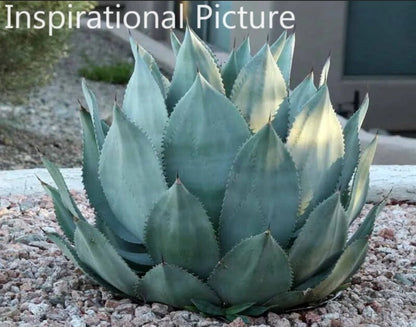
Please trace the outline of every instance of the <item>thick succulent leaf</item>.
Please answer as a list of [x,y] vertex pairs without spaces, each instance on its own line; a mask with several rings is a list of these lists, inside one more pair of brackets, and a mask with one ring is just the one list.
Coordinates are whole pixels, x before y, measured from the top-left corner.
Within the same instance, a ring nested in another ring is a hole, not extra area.
[[223,316],[225,315],[225,311],[224,309],[209,302],[202,300],[191,299],[192,302],[195,306],[198,311],[211,316]]
[[290,107],[289,122],[289,126],[292,126],[297,116],[301,111],[307,102],[316,94],[317,90],[314,84],[314,75],[312,71],[290,94],[289,99]]
[[79,258],[74,247],[66,241],[63,237],[56,233],[48,233],[47,235],[48,239],[54,242],[59,248],[62,252],[74,265],[80,269],[91,279],[100,285],[106,288],[106,289],[115,293],[120,293],[120,291],[104,280],[98,275],[86,264]]
[[313,276],[309,278],[300,284],[297,284],[293,289],[293,290],[306,292],[315,287],[321,282],[329,276],[340,255],[342,254],[342,251],[329,260],[325,266],[327,267],[326,269],[322,270]]
[[190,28],[187,28],[184,39],[177,56],[176,64],[172,80],[167,99],[167,105],[170,112],[172,111],[174,107],[190,88],[194,81],[198,71],[200,72],[209,83],[211,85],[220,92],[224,94],[225,92],[222,82],[221,75],[214,58],[206,46],[196,35]]
[[297,167],[300,172],[300,187],[302,191],[301,200],[300,213],[303,214],[302,222],[314,206],[328,197],[335,191],[341,173],[344,150],[343,138],[341,126],[331,104],[327,87],[323,86],[312,99],[307,102],[303,109],[297,116],[290,131],[287,140],[287,145],[293,157]]
[[230,96],[234,83],[237,77],[241,70],[251,59],[249,38],[246,38],[241,45],[237,49],[233,49],[229,56],[228,60],[224,64],[222,67],[221,72],[226,94],[226,96]]
[[307,296],[307,301],[316,301],[324,298],[329,295],[341,285],[352,275],[359,269],[365,257],[368,247],[368,243],[367,239],[359,239],[348,246],[338,260],[333,270],[329,276],[317,286],[310,291]]
[[250,37],[249,39],[248,35],[236,50],[236,54],[237,64],[240,69],[244,67],[251,59],[252,58],[251,53]]
[[153,261],[148,253],[131,252],[123,250],[117,250],[118,254],[124,259],[130,262],[143,266],[152,266],[154,265],[154,261]]
[[233,104],[222,94],[213,88],[199,73],[193,86],[178,104],[172,114],[166,132],[164,143],[164,154],[168,184],[175,182],[177,172],[186,186],[203,204],[216,227],[217,225],[224,193],[227,176],[233,160],[239,148],[250,135],[247,125]]
[[256,132],[262,128],[272,117],[274,117],[279,106],[287,95],[286,86],[282,75],[273,58],[268,43],[252,58],[252,60],[243,67],[234,84],[230,98],[239,109],[253,131]]
[[146,274],[142,279],[140,285],[140,292],[146,301],[153,302],[161,302],[176,307],[182,307],[192,305],[192,300],[202,300],[216,305],[220,305],[220,301],[216,294],[205,284],[193,275],[178,267],[167,264],[159,264],[149,271]]
[[164,193],[151,212],[148,219],[146,227],[145,238],[146,246],[153,259],[157,263],[166,262],[183,268],[203,278],[206,278],[219,260],[219,251],[213,227],[202,205],[185,187],[178,179],[167,192]]
[[103,234],[86,222],[78,221],[74,236],[74,240],[76,251],[81,261],[88,265],[94,272],[107,282],[124,293],[135,297],[139,279],[117,252]]
[[158,152],[160,152],[162,140],[163,131],[166,125],[168,117],[163,95],[147,64],[138,53],[138,47],[132,46],[135,59],[135,64],[134,71],[130,79],[126,89],[123,105],[123,110],[127,117],[134,123],[143,129],[143,130],[149,137]]
[[100,179],[111,210],[122,224],[128,230],[139,240],[143,240],[143,230],[146,218],[154,204],[165,190],[166,186],[158,158],[147,136],[136,126],[128,120],[119,108],[115,107],[113,115],[114,119],[105,141],[100,159],[99,169]]
[[[147,65],[154,79],[158,85],[161,91],[164,98],[166,98],[170,82],[165,78],[161,72],[153,56],[145,49],[134,41],[134,39],[130,37],[130,43],[133,55],[136,61],[139,55]],[[167,80],[167,84],[166,81]]]
[[111,228],[106,230],[110,233],[114,233],[119,237],[130,242],[138,243],[138,239],[125,228],[120,223],[112,211],[104,194],[98,173],[100,152],[97,145],[91,116],[86,110],[81,110],[80,114],[83,131],[83,156],[82,177],[84,186],[90,203],[96,211],[96,224],[100,231],[103,232],[106,224]]
[[290,79],[292,66],[293,56],[295,44],[295,34],[293,33],[287,38],[283,48],[279,57],[277,60],[277,64],[282,74],[288,89],[290,86]]
[[351,190],[350,201],[347,211],[347,218],[349,223],[352,223],[360,213],[366,201],[368,191],[369,187],[369,170],[375,154],[377,143],[377,137],[375,137],[371,143],[367,147],[363,152],[359,161],[356,173],[355,173]]
[[368,93],[364,100],[359,109],[348,121],[345,126],[343,131],[344,137],[345,149],[344,164],[340,183],[340,187],[341,191],[346,191],[359,161],[360,149],[359,132],[363,121],[367,112],[369,102]]
[[319,88],[327,84],[328,77],[330,66],[330,56],[328,56],[324,65],[322,69],[322,70],[319,83]]
[[256,134],[252,136],[242,148],[237,155],[230,173],[229,179],[224,199],[220,222],[220,241],[222,253],[226,253],[243,239],[260,233],[269,228],[273,236],[281,246],[285,247],[290,239],[296,223],[299,195],[297,173],[294,163],[287,149],[275,132],[271,124],[267,124]]
[[218,264],[209,278],[208,283],[216,292],[226,304],[235,305],[253,302],[261,304],[275,294],[288,291],[291,285],[292,274],[286,254],[273,238],[269,231],[263,233],[247,239],[243,241],[230,251],[225,256]]
[[263,314],[264,313],[269,310],[269,307],[263,306],[254,305],[243,312],[241,313],[247,316],[259,316]]
[[274,118],[272,122],[273,127],[278,135],[284,143],[286,140],[288,133],[288,124],[289,120],[290,108],[289,97],[286,97],[280,105]]
[[287,291],[289,292],[279,293],[274,296],[265,303],[265,306],[269,307],[271,311],[277,312],[281,312],[289,308],[295,307],[305,302],[305,292],[301,291]]
[[95,94],[88,87],[86,83],[85,79],[82,79],[82,88],[85,100],[86,100],[89,111],[92,113],[92,121],[94,129],[94,133],[97,145],[99,150],[101,150],[105,139],[105,134],[104,129],[102,125],[100,117],[99,110]]
[[172,30],[170,33],[170,40],[173,52],[174,52],[175,58],[178,55],[180,47],[181,47],[181,43],[176,35]]
[[101,123],[104,134],[104,136],[106,136],[109,130],[109,126],[107,124],[104,120],[101,120]]
[[287,35],[287,31],[285,30],[275,41],[271,46],[270,44],[270,49],[274,59],[277,62],[282,52],[286,42]]
[[[136,243],[132,243],[125,240],[116,235],[112,229],[103,221],[97,228],[100,230],[117,251],[123,259],[125,259],[129,265],[133,268],[130,263],[136,265],[135,270],[145,271],[149,270],[147,266],[153,266],[154,264],[144,245]],[[143,267],[136,266],[138,265]]]
[[349,245],[359,239],[362,239],[369,238],[373,230],[374,226],[375,220],[378,215],[383,209],[386,203],[386,200],[383,200],[381,203],[377,204],[372,207],[364,220],[356,231],[348,241],[348,245]]
[[57,221],[63,232],[70,242],[73,242],[74,233],[75,229],[74,217],[70,211],[66,208],[59,193],[57,189],[43,182],[41,182],[46,192],[51,196],[54,206],[55,213]]
[[255,305],[255,302],[251,302],[249,303],[245,303],[232,306],[225,309],[226,316],[227,315],[234,315],[239,314],[244,311],[250,308],[254,305]]
[[294,275],[294,284],[300,284],[321,270],[326,268],[326,264],[335,256],[339,255],[346,243],[347,237],[348,225],[345,212],[340,201],[339,193],[336,193],[316,207],[312,212],[302,228],[289,252],[289,259]]
[[221,69],[221,73],[224,85],[226,97],[227,96],[231,95],[230,94],[236,78],[241,68],[239,69],[237,61],[236,51],[233,49],[229,56],[228,60],[225,62]]
[[58,168],[51,162],[44,158],[42,158],[42,161],[56,185],[58,189],[59,194],[60,194],[63,205],[69,210],[73,217],[75,217],[79,219],[83,219],[82,215],[74,202],[62,175]]

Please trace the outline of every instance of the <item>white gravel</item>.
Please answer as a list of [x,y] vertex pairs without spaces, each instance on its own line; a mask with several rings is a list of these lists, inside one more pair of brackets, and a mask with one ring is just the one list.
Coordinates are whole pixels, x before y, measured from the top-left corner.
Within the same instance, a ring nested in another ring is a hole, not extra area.
[[[143,305],[120,298],[116,298],[87,278],[68,261],[64,257],[56,246],[46,240],[41,228],[48,231],[60,230],[55,221],[52,204],[47,196],[30,197],[18,195],[0,198],[0,327],[13,326],[31,327],[36,326],[226,326],[225,322],[184,311],[176,311],[162,304]],[[352,286],[338,298],[319,308],[279,315],[272,313],[259,318],[251,319],[248,325],[238,318],[227,326],[278,326],[374,327],[378,326],[393,327],[416,327],[416,206],[408,204],[393,205],[389,204],[378,218],[366,262],[358,274],[354,277]],[[74,195],[81,209],[87,216],[92,218],[92,214],[86,203],[85,196],[79,193]],[[366,206],[365,211],[371,206]]]

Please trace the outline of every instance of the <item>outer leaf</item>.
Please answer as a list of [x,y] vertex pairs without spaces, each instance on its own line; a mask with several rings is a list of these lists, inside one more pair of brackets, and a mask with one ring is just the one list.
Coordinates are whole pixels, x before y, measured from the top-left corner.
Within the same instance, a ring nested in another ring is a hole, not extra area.
[[172,49],[174,53],[175,57],[178,56],[179,51],[181,46],[181,43],[174,32],[172,30],[170,33],[170,38]]
[[56,244],[65,256],[71,261],[80,269],[90,278],[97,283],[102,286],[115,293],[120,293],[120,291],[104,280],[91,269],[87,264],[80,260],[76,252],[74,247],[58,234],[56,233],[47,233],[47,237]]
[[301,111],[307,102],[312,99],[312,97],[316,94],[317,90],[314,84],[314,75],[312,71],[290,94],[289,99],[290,107],[289,122],[289,126],[292,126],[297,116]]
[[365,219],[353,235],[348,241],[348,245],[349,245],[359,239],[364,239],[369,238],[372,232],[374,227],[375,219],[378,215],[383,209],[386,203],[386,200],[385,200],[378,204],[373,206],[367,215]]
[[289,97],[286,97],[282,103],[281,103],[273,120],[272,123],[274,129],[283,142],[286,142],[287,135],[288,133],[288,124],[289,120],[290,108]]
[[359,161],[360,149],[359,132],[363,121],[367,112],[369,102],[368,93],[364,100],[359,109],[348,121],[345,126],[343,131],[344,137],[345,149],[344,164],[342,172],[341,181],[341,185],[340,187],[342,191],[347,190],[352,177],[357,166]]
[[298,85],[281,104],[274,119],[273,120],[272,124],[277,133],[284,142],[285,142],[288,134],[288,130],[292,125],[296,115],[299,113],[307,101],[311,99],[316,93],[316,88],[313,82],[313,72],[305,78],[303,82]]
[[369,187],[369,170],[375,154],[377,143],[377,137],[375,137],[371,143],[367,147],[362,154],[355,174],[351,191],[350,202],[347,211],[347,218],[350,224],[354,221],[361,211],[364,205],[366,200]]
[[238,75],[243,67],[251,60],[250,45],[248,36],[239,47],[235,50],[233,49],[226,63],[222,67],[221,73],[225,88],[226,94],[228,96],[230,96],[234,83]]
[[276,293],[286,292],[291,287],[291,270],[285,253],[273,238],[268,231],[250,238],[243,241],[232,250],[222,259],[214,270],[208,281],[208,283],[216,292],[226,304],[234,305],[252,302],[260,304],[264,302]]
[[264,313],[269,310],[269,307],[261,306],[252,306],[243,312],[244,315],[249,316],[259,316],[263,314]]
[[[138,239],[126,229],[122,225],[112,211],[105,196],[98,174],[99,162],[99,156],[100,156],[94,132],[91,116],[86,110],[81,110],[80,114],[83,131],[83,162],[82,173],[83,183],[91,205],[94,207],[96,214],[96,224],[100,231],[108,236],[108,233],[105,233],[104,228],[110,233],[114,233],[119,237],[130,242],[138,243]],[[106,228],[102,224],[109,225],[110,229]]]
[[245,66],[251,59],[252,58],[251,53],[251,51],[250,38],[247,36],[237,49],[236,54],[237,64],[240,69],[239,70]]
[[225,313],[224,309],[220,307],[206,301],[200,300],[191,299],[192,302],[199,311],[205,314],[207,314],[213,316],[223,316]]
[[231,315],[238,314],[252,307],[255,303],[256,302],[249,302],[251,303],[247,303],[236,305],[233,306],[225,309],[226,315]]
[[302,198],[300,212],[303,216],[301,220],[301,224],[314,206],[332,194],[337,186],[342,167],[342,160],[344,153],[342,130],[336,115],[332,108],[327,87],[323,86],[316,94],[305,106],[303,110],[298,114],[289,133],[287,144],[289,149],[300,172],[300,178],[302,194]]
[[89,109],[92,114],[92,121],[94,128],[94,132],[95,138],[97,142],[98,149],[101,150],[105,139],[105,135],[103,127],[100,118],[99,110],[97,102],[95,95],[88,87],[86,83],[85,79],[82,79],[82,88],[85,100]]
[[287,95],[285,82],[281,73],[276,65],[267,43],[241,71],[236,80],[233,87],[230,98],[237,106],[253,131],[256,132],[262,128],[276,113],[279,106]]
[[295,34],[293,33],[287,38],[282,51],[278,59],[277,60],[277,64],[286,82],[287,88],[291,87],[290,86],[290,80],[291,72],[295,42]]
[[146,301],[153,302],[159,302],[174,306],[175,307],[182,307],[192,305],[192,301],[198,300],[202,300],[216,305],[220,305],[220,301],[216,294],[205,284],[193,275],[178,267],[167,264],[161,264],[148,271],[141,281],[140,290]]
[[221,72],[222,77],[225,89],[225,93],[228,97],[230,94],[236,78],[241,68],[239,70],[237,59],[236,51],[233,49],[229,56],[228,60],[226,61],[222,67]]
[[164,98],[166,97],[170,82],[163,75],[160,70],[153,56],[146,50],[141,46],[134,41],[133,38],[130,38],[130,43],[132,50],[133,55],[136,61],[137,56],[139,55],[147,65],[152,75],[159,87],[161,91]]
[[311,290],[307,297],[307,301],[316,301],[329,295],[341,285],[353,274],[358,270],[364,259],[368,248],[368,243],[366,239],[359,239],[348,246],[337,262],[333,270],[327,279],[321,282],[318,286]]
[[71,213],[65,206],[59,193],[57,189],[43,182],[41,182],[45,190],[51,197],[53,201],[56,217],[59,225],[67,238],[71,242],[73,242],[73,238],[75,229],[74,217]]
[[199,201],[177,180],[168,191],[165,192],[151,212],[147,222],[145,237],[147,249],[156,263],[160,263],[164,261],[181,267],[206,279],[219,259],[219,251],[213,227],[204,209]]
[[108,227],[106,223],[102,222],[98,228],[108,240],[115,248],[122,258],[126,260],[130,267],[138,271],[144,272],[148,270],[149,266],[153,266],[154,264],[144,245],[136,243],[133,243],[126,241],[114,233],[112,229]]
[[319,83],[319,88],[327,84],[329,70],[330,68],[330,56],[328,56],[322,70]]
[[117,251],[120,256],[124,259],[130,262],[143,266],[149,266],[149,267],[154,265],[154,263],[149,254],[144,252],[131,252],[123,250],[117,250]]
[[169,184],[173,183],[178,172],[183,182],[193,195],[197,196],[207,210],[216,227],[224,194],[227,175],[238,149],[249,136],[249,129],[235,107],[227,98],[216,90],[199,74],[190,90],[180,101],[172,114],[165,136],[164,153],[167,179]]
[[287,36],[287,32],[285,29],[284,31],[279,37],[270,47],[271,52],[275,61],[277,62],[284,48],[286,41]]
[[107,282],[124,293],[131,296],[135,296],[139,279],[123,260],[105,237],[95,228],[86,222],[78,221],[74,236],[75,247],[80,260],[89,266],[98,275]]
[[138,48],[133,46],[132,48],[135,59],[135,64],[134,71],[127,86],[123,104],[123,110],[128,118],[134,123],[143,129],[147,134],[158,152],[160,152],[163,132],[167,121],[167,112],[163,95],[148,66],[139,54],[137,54]]
[[79,219],[83,219],[82,215],[77,207],[74,202],[62,175],[57,167],[52,163],[44,158],[41,159],[55,183],[58,189],[63,205],[69,210],[73,217],[75,217]]
[[121,111],[116,106],[113,114],[114,120],[105,141],[100,159],[99,172],[104,192],[107,198],[110,207],[124,227],[130,231],[138,240],[143,240],[143,230],[146,218],[154,204],[166,188],[166,186],[157,156],[145,134],[125,117]]
[[277,312],[281,312],[289,308],[295,307],[305,302],[305,292],[301,291],[288,291],[290,292],[280,293],[276,295],[267,301],[265,305],[269,307],[272,311]]
[[177,56],[177,60],[172,80],[167,99],[167,104],[169,111],[172,111],[174,107],[182,97],[190,88],[197,74],[198,70],[213,87],[222,93],[225,93],[220,73],[215,61],[207,47],[195,34],[190,28],[187,28],[184,39]]
[[228,184],[224,199],[223,208],[221,215],[220,240],[223,253],[227,252],[243,239],[260,233],[269,228],[273,236],[283,247],[287,245],[295,226],[297,215],[299,192],[296,167],[283,143],[276,134],[271,124],[267,124],[256,134],[251,137],[238,153],[230,173]]
[[343,249],[346,243],[348,227],[346,216],[340,201],[339,193],[336,193],[322,203],[313,211],[300,232],[289,252],[289,258],[294,274],[294,283],[299,284],[311,277],[316,273],[325,268],[329,261],[339,254]]

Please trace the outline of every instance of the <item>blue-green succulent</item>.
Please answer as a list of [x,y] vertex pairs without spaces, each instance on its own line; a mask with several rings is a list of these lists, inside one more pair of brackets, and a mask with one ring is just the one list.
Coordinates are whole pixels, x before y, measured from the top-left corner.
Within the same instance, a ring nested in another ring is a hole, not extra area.
[[57,218],[64,235],[53,233],[48,235],[76,265],[96,282],[112,291],[148,302],[161,302],[175,307],[193,309],[212,315],[232,317],[238,314],[258,315],[268,310],[280,311],[321,302],[345,286],[364,261],[375,218],[385,203],[375,204],[354,234],[349,235],[349,228],[364,206],[369,186],[369,170],[376,148],[376,139],[361,150],[358,133],[368,107],[368,96],[343,129],[332,107],[327,84],[329,60],[325,64],[317,87],[312,72],[293,90],[289,84],[295,37],[285,33],[272,44],[266,44],[252,57],[248,37],[239,47],[232,50],[228,60],[220,67],[211,49],[188,27],[182,43],[172,34],[172,44],[176,58],[176,65],[171,82],[163,76],[151,54],[131,39],[135,65],[121,108],[115,103],[111,127],[101,120],[95,96],[84,81],[82,85],[88,110],[82,107],[80,113],[83,132],[83,181],[88,199],[95,212],[95,224],[87,222],[73,200],[58,169],[45,159],[45,163],[58,188],[42,183],[54,202]]

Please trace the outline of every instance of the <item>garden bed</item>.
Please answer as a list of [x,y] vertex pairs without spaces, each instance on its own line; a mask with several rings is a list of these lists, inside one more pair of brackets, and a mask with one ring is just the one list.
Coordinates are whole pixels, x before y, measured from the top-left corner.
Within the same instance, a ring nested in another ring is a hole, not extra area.
[[[0,103],[0,170],[7,170],[40,167],[42,163],[38,154],[36,148],[47,157],[64,167],[75,167],[81,164],[82,135],[78,112],[78,99],[84,102],[81,86],[81,78],[78,73],[79,69],[90,63],[101,65],[130,60],[131,54],[129,44],[107,32],[82,28],[73,32],[67,56],[58,62],[54,69],[50,82],[45,86],[32,91],[22,104]],[[108,117],[112,109],[115,96],[121,99],[124,95],[124,86],[105,83],[88,81],[91,88],[99,95],[97,99],[103,114],[103,118]]]
[[[52,201],[46,196],[33,196],[13,195],[6,197],[0,197],[0,286],[0,326],[149,326],[225,326],[226,322],[184,311],[176,311],[169,307],[159,304],[147,305],[116,297],[95,284],[66,259],[55,245],[46,240],[44,231],[60,231],[54,216]],[[377,219],[366,262],[353,279],[351,287],[339,297],[318,308],[278,315],[273,313],[257,318],[249,318],[248,325],[279,326],[366,326],[405,327],[416,326],[416,237],[416,205],[403,203],[387,206]],[[76,201],[84,214],[92,220],[93,216],[83,193],[74,193]],[[245,326],[244,320],[237,319],[228,326]],[[371,205],[366,205],[363,215],[367,212]]]

